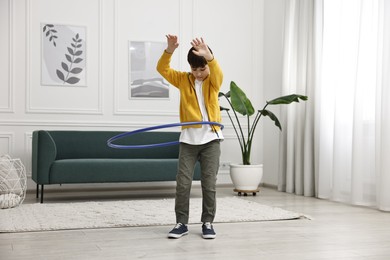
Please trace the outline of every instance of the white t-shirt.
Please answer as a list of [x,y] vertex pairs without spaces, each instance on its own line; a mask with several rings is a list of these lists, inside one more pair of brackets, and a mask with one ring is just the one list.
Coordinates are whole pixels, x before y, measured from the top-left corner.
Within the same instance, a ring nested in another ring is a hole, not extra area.
[[[201,145],[217,139],[224,140],[221,129],[216,132],[213,131],[210,125],[205,124],[200,128],[191,128],[193,127],[183,129],[180,136],[180,142],[181,142],[193,145]],[[195,89],[202,117],[202,121],[209,121],[202,91],[202,81],[195,80]]]

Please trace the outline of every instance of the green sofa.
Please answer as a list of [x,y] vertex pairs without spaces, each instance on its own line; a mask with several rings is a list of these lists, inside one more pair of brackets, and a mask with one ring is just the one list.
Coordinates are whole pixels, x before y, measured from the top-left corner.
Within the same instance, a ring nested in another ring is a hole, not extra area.
[[[56,131],[38,130],[33,132],[32,147],[32,179],[37,183],[36,194],[38,199],[40,190],[41,203],[43,203],[44,185],[55,184],[90,183],[140,182],[171,181],[175,181],[176,177],[179,149],[179,145],[141,149],[115,149],[107,146],[107,140],[121,133],[113,131]],[[150,144],[174,141],[179,139],[180,132],[152,132],[139,133],[113,142],[117,144]],[[198,162],[194,172],[194,180],[200,180],[200,167]]]

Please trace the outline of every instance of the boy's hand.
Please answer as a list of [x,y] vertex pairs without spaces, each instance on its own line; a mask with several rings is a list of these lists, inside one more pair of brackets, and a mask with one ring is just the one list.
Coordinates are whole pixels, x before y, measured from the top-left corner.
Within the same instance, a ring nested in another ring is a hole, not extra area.
[[197,39],[199,38],[196,38],[192,40],[191,45],[196,49],[192,51],[194,52],[193,53],[198,56],[202,56],[208,61],[209,61],[213,60],[214,56],[213,55],[210,51],[207,45],[204,41],[203,38]]
[[169,53],[173,53],[175,50],[179,45],[178,41],[178,37],[176,35],[172,35],[168,34],[167,36],[166,34],[167,41],[168,47],[167,45],[166,51]]

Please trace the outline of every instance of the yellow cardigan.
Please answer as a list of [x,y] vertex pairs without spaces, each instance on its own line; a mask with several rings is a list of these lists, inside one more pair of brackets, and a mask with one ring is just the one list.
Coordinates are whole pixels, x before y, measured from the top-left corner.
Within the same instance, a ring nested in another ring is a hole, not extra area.
[[[177,71],[171,68],[170,65],[172,54],[165,51],[164,52],[158,62],[157,67],[157,71],[169,82],[180,90],[180,122],[195,122],[202,121],[202,118],[195,90],[195,77],[191,74],[193,73]],[[202,89],[207,113],[210,121],[221,122],[221,116],[218,98],[218,94],[222,85],[223,77],[222,71],[216,59],[212,59],[214,60],[207,62],[210,70],[210,74],[203,82]],[[184,126],[181,128],[195,127],[200,128],[202,125],[196,125],[192,126]],[[211,126],[215,130],[219,130],[219,126]]]

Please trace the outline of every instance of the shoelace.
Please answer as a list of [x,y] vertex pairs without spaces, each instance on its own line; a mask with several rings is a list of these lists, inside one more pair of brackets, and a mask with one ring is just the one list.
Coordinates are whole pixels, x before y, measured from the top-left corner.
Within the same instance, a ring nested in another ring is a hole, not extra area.
[[179,229],[183,224],[181,223],[177,223],[175,227],[175,229]]
[[208,229],[212,229],[212,226],[210,222],[206,222],[205,224],[204,222],[205,227]]

